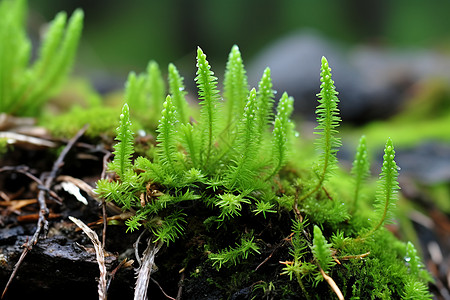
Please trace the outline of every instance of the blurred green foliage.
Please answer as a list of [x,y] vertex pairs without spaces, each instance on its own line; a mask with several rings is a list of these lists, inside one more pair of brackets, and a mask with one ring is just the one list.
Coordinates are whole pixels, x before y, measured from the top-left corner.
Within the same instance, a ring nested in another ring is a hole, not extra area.
[[450,37],[448,30],[450,26],[450,19],[447,15],[450,10],[450,2],[443,0],[430,2],[415,0],[382,1],[330,0],[306,1],[291,1],[287,0],[273,1],[240,0],[212,1],[205,0],[197,1],[174,0],[160,1],[150,0],[121,1],[117,0],[105,1],[79,1],[35,0],[30,3],[30,7],[48,20],[60,10],[71,11],[80,6],[86,13],[86,22],[83,47],[79,62],[104,69],[119,68],[127,71],[141,68],[151,59],[155,59],[162,65],[167,65],[173,58],[179,68],[192,65],[193,50],[199,45],[213,57],[226,57],[226,51],[234,44],[239,44],[241,49],[250,57],[263,47],[275,39],[289,32],[303,28],[314,28],[331,38],[349,43],[379,41],[395,46],[408,46],[449,45]]

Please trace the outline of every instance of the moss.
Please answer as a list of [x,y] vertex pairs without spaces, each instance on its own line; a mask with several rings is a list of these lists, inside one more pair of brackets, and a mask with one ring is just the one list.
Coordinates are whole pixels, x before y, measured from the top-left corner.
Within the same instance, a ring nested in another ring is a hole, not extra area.
[[[390,222],[394,216],[398,195],[397,169],[393,143],[390,138],[386,143],[382,169],[376,186],[369,177],[367,147],[363,138],[356,152],[355,167],[351,174],[339,168],[336,154],[340,146],[337,128],[340,122],[337,95],[327,60],[322,58],[322,90],[319,96],[317,138],[314,148],[302,142],[305,147],[293,148],[297,144],[290,115],[292,111],[292,99],[285,93],[281,96],[275,116],[271,116],[268,109],[262,115],[258,110],[258,93],[255,89],[243,91],[241,83],[246,82],[237,48],[233,47],[227,67],[227,79],[233,78],[233,71],[240,74],[233,80],[227,80],[225,89],[234,102],[226,105],[220,102],[216,78],[201,48],[197,53],[198,67],[197,80],[200,100],[200,117],[197,124],[183,123],[186,118],[176,113],[180,98],[175,103],[170,95],[166,99],[157,129],[156,144],[150,146],[149,157],[139,157],[133,162],[128,159],[132,156],[130,123],[124,121],[122,112],[114,158],[109,169],[120,177],[119,181],[99,180],[96,191],[109,201],[115,201],[126,210],[134,209],[135,213],[126,223],[131,231],[144,227],[151,231],[156,241],[161,240],[173,249],[187,249],[191,241],[202,241],[195,251],[189,250],[182,260],[185,269],[192,273],[189,282],[206,284],[208,288],[228,297],[240,295],[282,294],[291,291],[308,299],[340,297],[370,299],[398,299],[413,292],[416,285],[426,285],[428,278],[410,272],[405,262],[406,244],[396,239],[383,225]],[[263,75],[264,94],[269,94],[268,78]],[[272,134],[268,133],[267,119],[273,124]],[[231,116],[237,116],[232,125],[225,123]],[[262,284],[259,289],[253,289],[253,285],[259,282],[273,284]],[[289,284],[279,284],[284,280],[276,274],[282,274]],[[153,198],[151,188],[155,185],[157,196]],[[177,257],[180,253],[169,256],[168,263]],[[122,111],[129,112],[126,103]],[[178,89],[181,81],[176,81]],[[235,87],[239,93],[232,92]]]

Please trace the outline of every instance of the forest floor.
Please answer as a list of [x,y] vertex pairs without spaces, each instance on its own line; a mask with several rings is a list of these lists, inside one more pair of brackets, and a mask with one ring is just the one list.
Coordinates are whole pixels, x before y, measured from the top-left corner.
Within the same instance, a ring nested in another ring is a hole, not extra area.
[[[46,134],[34,134],[35,139],[13,127],[2,129],[2,133],[17,134],[9,137],[15,140],[14,145],[0,157],[0,286],[5,288],[4,299],[23,299],[37,295],[52,299],[71,298],[96,299],[99,271],[96,255],[91,241],[69,217],[77,218],[95,230],[105,250],[105,264],[108,271],[108,299],[130,299],[134,293],[136,260],[135,255],[136,250],[134,244],[138,238],[139,233],[125,233],[126,227],[110,225],[123,223],[122,211],[111,203],[105,204],[92,193],[97,180],[105,176],[106,162],[111,154],[111,144],[91,141],[85,138],[82,129],[72,140],[56,140]],[[418,236],[425,263],[436,281],[430,286],[437,299],[450,299],[449,289],[450,273],[450,216],[439,211],[414,182],[405,177],[401,181],[403,196],[420,206],[421,210],[409,211],[408,215]],[[154,281],[150,282],[151,299],[178,299],[183,295],[182,299],[193,299],[202,293],[209,296],[201,299],[219,299],[222,295],[217,291],[201,290],[201,280],[186,283],[184,271],[180,268],[179,272],[172,272],[169,278],[156,272]],[[246,292],[242,290],[235,294],[233,299],[246,299]],[[162,258],[175,254],[163,249],[161,253]],[[401,237],[398,227],[392,226],[392,231]],[[185,244],[179,251],[188,251],[189,244]],[[38,132],[39,128],[31,126],[28,130]]]

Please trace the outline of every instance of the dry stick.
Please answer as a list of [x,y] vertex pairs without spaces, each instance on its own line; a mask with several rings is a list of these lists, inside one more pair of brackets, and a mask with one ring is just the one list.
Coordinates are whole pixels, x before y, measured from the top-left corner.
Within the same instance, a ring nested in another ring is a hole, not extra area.
[[[106,239],[107,221],[106,206],[106,202],[104,198],[102,198],[102,206],[103,222],[103,226],[102,239],[103,245],[105,245]],[[109,152],[106,152],[103,158],[103,167],[101,175],[101,179],[103,179],[106,177],[107,163],[108,160],[111,155],[111,152],[107,151]]]
[[134,296],[134,300],[147,300],[147,292],[150,276],[154,267],[154,260],[156,255],[162,246],[163,244],[160,240],[155,244],[149,239],[147,247],[144,251],[140,266],[138,270],[138,274],[136,283]]
[[333,279],[322,270],[319,265],[319,267],[320,273],[327,282],[333,291],[338,297],[339,300],[344,300],[344,297],[342,293],[337,285]]
[[76,218],[69,216],[69,219],[73,222],[80,228],[82,229],[84,233],[88,236],[94,246],[96,254],[96,258],[99,266],[100,274],[99,282],[98,287],[99,300],[107,300],[107,279],[106,281],[107,272],[105,262],[104,251],[103,246],[100,242],[97,234],[80,220]]
[[177,299],[172,297],[165,293],[165,292],[158,282],[155,279],[151,278],[150,279],[158,286],[165,297],[171,300],[177,300]]
[[53,200],[59,204],[62,204],[62,199],[53,191],[45,187],[43,182],[38,178],[32,174],[27,166],[6,166],[1,168],[0,167],[0,172],[14,172],[23,174],[32,180],[37,183],[39,189],[49,193],[49,194],[53,199]]
[[65,157],[70,150],[78,139],[83,135],[87,128],[86,124],[67,144],[55,162],[49,176],[45,179],[44,184],[44,189],[40,189],[38,194],[39,210],[39,217],[36,230],[32,238],[24,244],[24,249],[17,263],[16,263],[8,281],[3,291],[1,298],[3,298],[10,284],[15,276],[27,253],[32,250],[32,248],[38,241],[42,231],[44,235],[44,239],[48,228],[48,224],[47,217],[49,213],[45,200],[47,192],[50,188],[52,182],[56,176],[58,171],[62,165]]
[[253,270],[256,271],[267,262],[280,247],[284,246],[286,242],[289,238],[288,236],[287,238],[285,238],[279,243],[275,246],[273,250],[268,257],[267,257]]
[[175,300],[181,300],[183,288],[185,277],[185,273],[184,269],[183,269],[179,283],[179,287],[176,298]]

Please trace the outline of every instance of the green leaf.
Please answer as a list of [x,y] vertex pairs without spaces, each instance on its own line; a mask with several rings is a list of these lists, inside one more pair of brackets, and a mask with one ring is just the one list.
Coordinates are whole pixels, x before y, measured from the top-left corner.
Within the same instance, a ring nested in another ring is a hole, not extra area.
[[140,114],[144,112],[149,109],[147,101],[147,97],[145,87],[147,77],[144,74],[138,75],[134,72],[130,72],[128,76],[127,80],[125,84],[125,95],[124,100],[131,109],[132,114],[136,114],[136,113]]
[[261,201],[257,200],[255,204],[256,204],[256,208],[252,211],[257,215],[261,213],[263,214],[264,218],[266,218],[266,213],[276,213],[277,211],[272,208],[274,208],[274,204],[272,204],[266,201],[262,200]]
[[184,228],[182,224],[187,222],[184,218],[185,214],[178,211],[164,218],[159,226],[152,230],[152,231],[156,238],[154,242],[161,241],[167,245],[171,242],[174,242],[183,232]]
[[[13,109],[17,102],[14,96],[21,85],[29,77],[25,69],[29,61],[30,56],[31,44],[26,35],[24,18],[26,13],[27,8],[26,1],[22,0],[16,1],[4,1],[0,2],[0,93],[0,112],[5,112],[12,113]],[[15,112],[20,113],[17,109]]]

